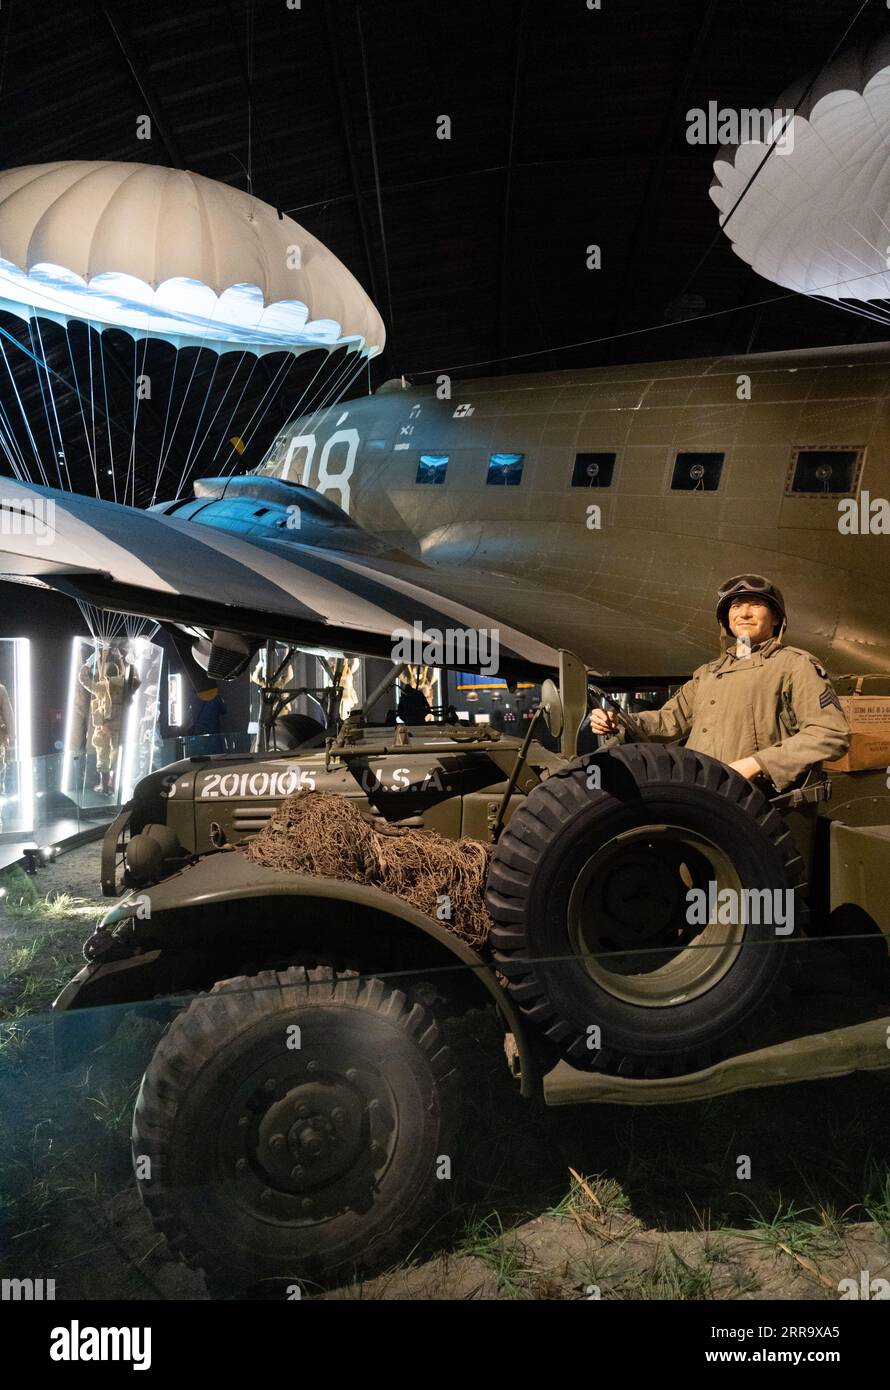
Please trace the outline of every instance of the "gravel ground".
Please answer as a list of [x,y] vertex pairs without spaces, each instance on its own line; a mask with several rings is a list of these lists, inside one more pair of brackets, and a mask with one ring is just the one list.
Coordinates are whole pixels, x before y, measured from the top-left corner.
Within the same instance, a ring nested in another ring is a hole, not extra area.
[[59,856],[57,860],[40,869],[35,877],[35,883],[42,896],[57,893],[68,893],[97,903],[100,908],[103,900],[99,884],[100,871],[101,839],[81,846]]

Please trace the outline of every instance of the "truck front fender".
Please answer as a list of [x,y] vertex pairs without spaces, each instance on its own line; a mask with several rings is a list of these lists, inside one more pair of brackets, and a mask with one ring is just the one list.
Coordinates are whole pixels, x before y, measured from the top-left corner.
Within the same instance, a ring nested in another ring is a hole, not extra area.
[[[520,1015],[489,962],[443,924],[402,899],[378,888],[350,881],[289,872],[258,865],[237,850],[211,854],[162,881],[117,903],[104,917],[90,945],[93,959],[63,990],[52,1007],[56,1013],[102,1006],[146,1001],[168,992],[172,980],[170,957],[212,964],[213,948],[198,929],[200,909],[261,899],[310,899],[335,904],[348,904],[385,918],[388,929],[407,934],[418,933],[436,942],[453,960],[456,968],[470,969],[496,1005],[507,1033],[512,1035],[516,1049],[508,1048],[508,1057],[518,1056],[522,1095],[531,1095],[534,1082],[534,1063]],[[339,952],[335,912],[325,926],[333,954]],[[244,917],[245,947],[248,951],[252,917]],[[299,944],[299,924],[292,933],[295,945]]]

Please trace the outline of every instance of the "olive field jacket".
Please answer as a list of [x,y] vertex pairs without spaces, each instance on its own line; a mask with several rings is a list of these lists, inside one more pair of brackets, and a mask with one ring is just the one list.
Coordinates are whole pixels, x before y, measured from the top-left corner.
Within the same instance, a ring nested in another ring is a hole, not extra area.
[[686,738],[686,746],[727,763],[753,756],[778,790],[784,790],[812,765],[841,757],[850,744],[851,730],[826,672],[813,655],[772,638],[752,648],[750,656],[738,658],[729,653],[698,668],[688,682],[659,710],[619,715],[628,740],[669,742]]

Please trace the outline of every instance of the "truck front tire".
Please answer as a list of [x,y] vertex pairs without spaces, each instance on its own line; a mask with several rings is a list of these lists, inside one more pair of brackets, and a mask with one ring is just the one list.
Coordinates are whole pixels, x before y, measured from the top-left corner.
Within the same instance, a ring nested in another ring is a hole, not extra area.
[[171,1246],[204,1270],[212,1292],[278,1292],[289,1284],[303,1288],[380,1267],[435,1225],[438,1197],[449,1184],[437,1181],[437,1163],[448,1153],[454,1115],[454,1072],[438,1025],[422,1007],[375,977],[295,967],[220,982],[176,1018],[160,1043],[145,1074],[136,1105],[132,1139],[134,1165],[144,1203]]

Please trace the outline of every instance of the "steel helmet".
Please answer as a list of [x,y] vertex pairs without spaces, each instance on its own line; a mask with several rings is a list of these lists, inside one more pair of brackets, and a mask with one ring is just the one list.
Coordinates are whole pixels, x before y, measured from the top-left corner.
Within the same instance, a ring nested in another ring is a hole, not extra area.
[[721,626],[728,631],[728,615],[731,604],[737,600],[750,599],[758,599],[767,602],[776,612],[783,626],[786,620],[786,609],[782,593],[769,579],[761,575],[745,574],[728,579],[718,590],[717,619]]

